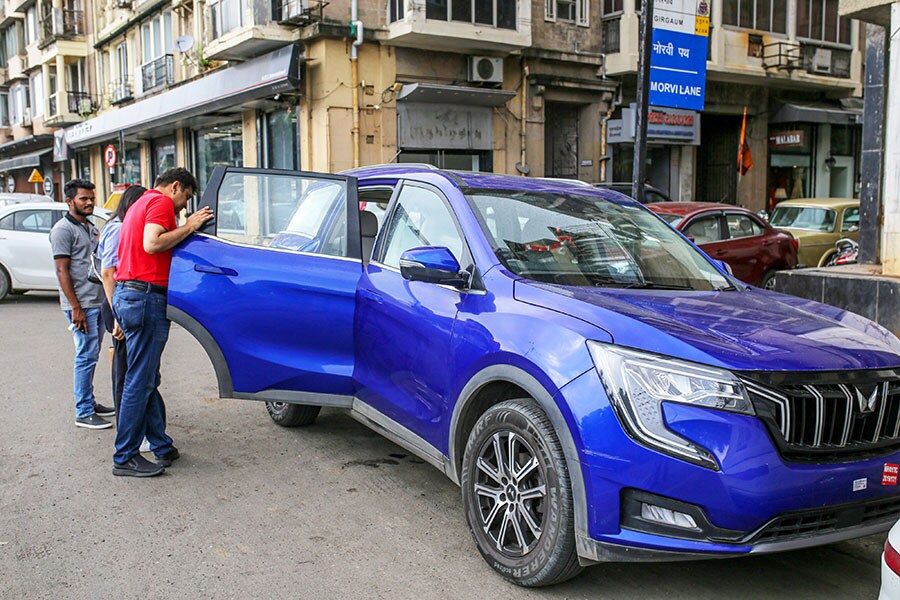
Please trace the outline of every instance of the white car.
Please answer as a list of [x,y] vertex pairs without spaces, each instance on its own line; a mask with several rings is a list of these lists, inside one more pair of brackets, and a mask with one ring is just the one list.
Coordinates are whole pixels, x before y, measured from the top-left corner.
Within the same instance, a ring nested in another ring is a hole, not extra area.
[[879,600],[900,600],[900,554],[897,549],[900,548],[900,520],[892,528],[888,535],[881,561],[881,587],[879,596]]
[[51,202],[54,200],[48,196],[34,193],[12,193],[0,192],[0,206],[5,206],[10,204],[14,204],[28,202]]
[[[9,293],[19,293],[31,290],[59,290],[49,238],[49,233],[53,225],[67,213],[69,207],[65,204],[53,202],[11,204],[0,208],[0,301]],[[109,211],[96,207],[90,219],[97,228],[101,228],[112,215]]]

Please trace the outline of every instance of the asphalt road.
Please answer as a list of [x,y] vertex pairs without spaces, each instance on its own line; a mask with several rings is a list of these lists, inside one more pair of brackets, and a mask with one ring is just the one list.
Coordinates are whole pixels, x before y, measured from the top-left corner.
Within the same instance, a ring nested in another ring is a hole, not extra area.
[[[170,431],[183,457],[161,477],[141,480],[111,476],[113,430],[91,431],[75,427],[71,388],[73,345],[54,295],[27,294],[0,302],[0,402],[7,408],[0,422],[0,595],[1,599],[126,598],[144,599],[205,598],[664,598],[668,599],[775,598],[876,598],[879,585],[879,559],[885,535],[792,553],[735,560],[655,564],[610,564],[593,567],[567,584],[539,590],[520,589],[501,580],[480,558],[466,529],[458,488],[437,471],[338,411],[326,409],[312,428],[285,429],[272,424],[261,403],[218,399],[212,367],[201,347],[183,330],[174,326],[163,361],[163,394],[167,404]],[[102,355],[95,382],[100,402],[110,404],[107,359]]]

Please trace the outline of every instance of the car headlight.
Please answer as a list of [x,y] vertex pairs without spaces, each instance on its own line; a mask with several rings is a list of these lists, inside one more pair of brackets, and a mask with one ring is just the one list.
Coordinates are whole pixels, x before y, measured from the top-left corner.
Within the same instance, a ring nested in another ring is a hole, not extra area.
[[627,349],[589,340],[588,345],[593,361],[615,410],[627,433],[642,444],[707,468],[718,470],[718,463],[709,451],[673,432],[666,425],[662,410],[662,402],[673,402],[750,415],[755,414],[751,402],[743,385],[731,372],[656,355]]

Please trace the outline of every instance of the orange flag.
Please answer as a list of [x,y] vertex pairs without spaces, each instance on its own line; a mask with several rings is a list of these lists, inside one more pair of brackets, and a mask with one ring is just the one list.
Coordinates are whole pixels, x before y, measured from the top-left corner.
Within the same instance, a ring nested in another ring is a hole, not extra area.
[[745,105],[743,113],[742,127],[738,152],[737,168],[741,176],[744,175],[753,167],[753,160],[749,146],[746,141],[747,109]]

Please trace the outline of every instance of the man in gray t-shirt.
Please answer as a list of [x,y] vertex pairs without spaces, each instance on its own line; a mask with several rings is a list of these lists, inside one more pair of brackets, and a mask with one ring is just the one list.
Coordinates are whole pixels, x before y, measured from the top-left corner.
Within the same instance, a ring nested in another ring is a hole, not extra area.
[[105,297],[101,283],[92,266],[93,254],[97,246],[99,233],[88,218],[93,213],[95,200],[94,184],[87,180],[75,179],[66,183],[64,189],[69,212],[54,225],[50,233],[50,239],[60,291],[60,302],[74,339],[75,348],[74,371],[74,396],[76,407],[76,426],[92,429],[110,428],[112,423],[100,417],[114,415],[113,410],[95,402],[93,390],[93,378],[102,339],[101,307]]

